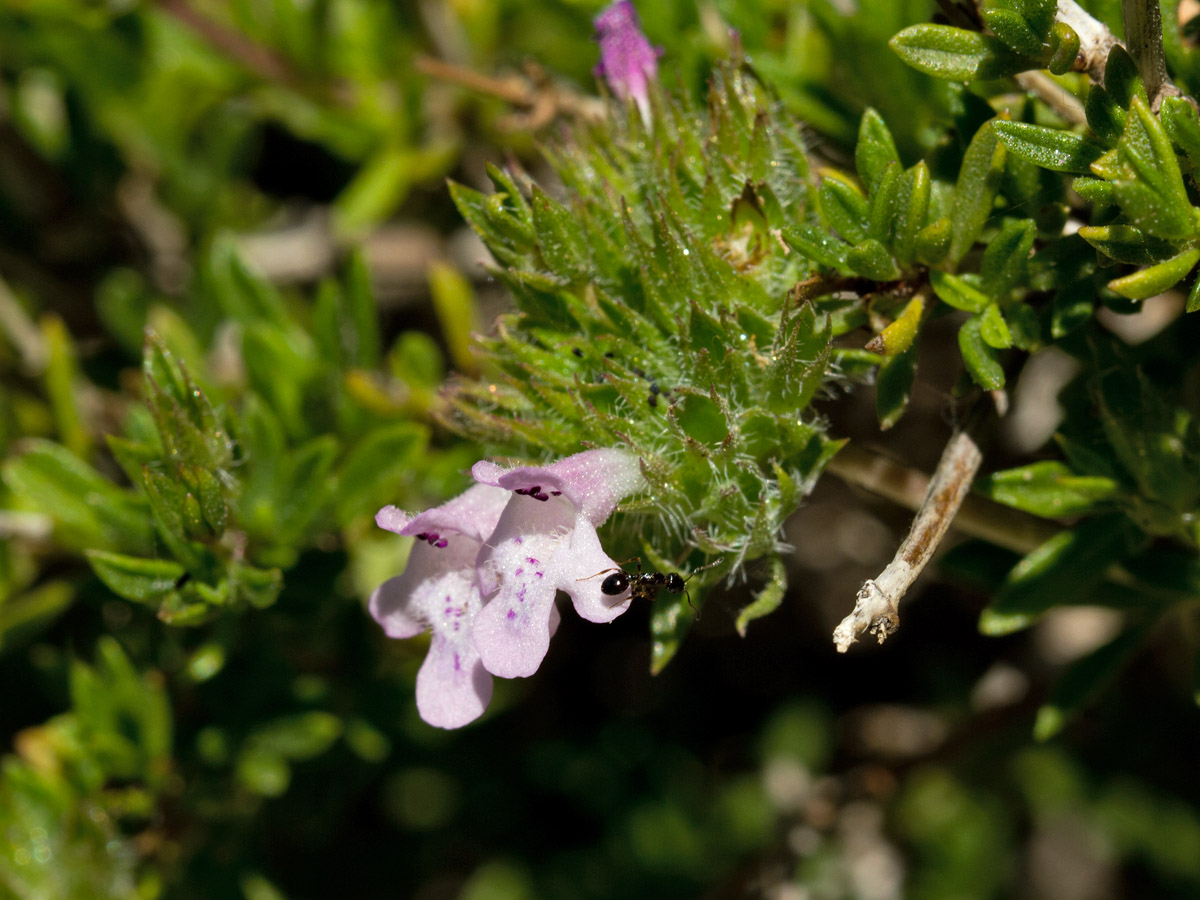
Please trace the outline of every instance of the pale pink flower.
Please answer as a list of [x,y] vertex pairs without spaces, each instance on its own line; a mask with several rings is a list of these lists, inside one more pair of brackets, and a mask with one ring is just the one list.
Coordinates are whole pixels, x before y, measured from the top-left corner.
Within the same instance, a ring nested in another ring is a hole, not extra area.
[[416,702],[421,717],[429,724],[444,728],[457,728],[481,716],[492,696],[492,676],[483,668],[473,640],[472,625],[484,602],[477,575],[476,562],[483,540],[491,534],[512,494],[508,491],[478,483],[450,502],[412,517],[392,506],[384,507],[375,517],[379,527],[417,539],[404,572],[379,586],[370,597],[369,610],[391,638],[409,638],[429,629],[432,633],[430,648],[416,680]]
[[484,540],[478,561],[481,588],[489,600],[474,621],[475,644],[485,668],[494,675],[508,678],[532,675],[544,658],[559,617],[554,601],[557,590],[569,595],[579,616],[594,622],[609,622],[629,608],[629,593],[614,597],[602,594],[600,573],[619,568],[601,547],[595,528],[606,520],[620,500],[644,486],[637,457],[621,450],[601,449],[579,453],[547,466],[505,470],[490,462],[478,462],[471,471],[479,483],[513,492],[492,534]]

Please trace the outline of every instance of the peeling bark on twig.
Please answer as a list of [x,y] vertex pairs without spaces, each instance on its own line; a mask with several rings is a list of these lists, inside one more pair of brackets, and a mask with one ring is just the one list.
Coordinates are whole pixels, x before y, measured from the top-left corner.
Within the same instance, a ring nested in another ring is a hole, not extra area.
[[987,413],[974,416],[968,425],[955,432],[946,446],[909,533],[891,562],[880,575],[865,582],[858,594],[853,612],[835,628],[833,638],[839,652],[845,653],[860,634],[870,631],[881,643],[899,627],[898,605],[901,599],[933,556],[965,498],[982,461],[982,436],[996,420],[990,408]]

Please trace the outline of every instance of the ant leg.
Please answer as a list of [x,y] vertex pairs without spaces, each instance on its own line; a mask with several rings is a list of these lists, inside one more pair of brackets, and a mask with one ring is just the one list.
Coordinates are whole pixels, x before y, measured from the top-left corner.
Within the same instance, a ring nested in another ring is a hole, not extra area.
[[685,587],[684,591],[686,600],[688,605],[695,614],[695,620],[699,621],[701,617],[700,611],[693,603],[690,598],[690,594]]

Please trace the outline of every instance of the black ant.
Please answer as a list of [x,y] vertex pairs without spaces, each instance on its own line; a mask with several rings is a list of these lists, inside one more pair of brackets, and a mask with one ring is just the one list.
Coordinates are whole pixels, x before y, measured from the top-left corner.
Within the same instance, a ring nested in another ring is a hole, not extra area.
[[631,590],[631,599],[635,601],[641,600],[654,601],[660,589],[675,594],[684,593],[688,604],[699,618],[699,612],[693,604],[685,584],[698,573],[723,563],[723,557],[694,570],[685,578],[677,573],[665,573],[653,571],[642,572],[640,562],[637,558],[637,574],[631,575],[622,569],[604,570],[588,578],[611,572],[601,584],[601,593],[610,597],[617,597]]

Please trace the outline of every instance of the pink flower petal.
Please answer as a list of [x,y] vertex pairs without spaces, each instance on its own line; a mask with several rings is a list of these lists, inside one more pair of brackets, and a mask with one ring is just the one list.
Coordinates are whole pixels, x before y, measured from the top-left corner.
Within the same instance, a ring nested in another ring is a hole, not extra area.
[[435,632],[427,656],[419,671],[416,682],[416,701],[419,714],[428,724],[447,729],[460,727],[478,718],[485,711],[493,692],[493,678],[484,670],[469,634],[466,640],[454,641]]
[[610,622],[629,608],[632,594],[628,591],[621,595],[609,596],[602,593],[601,586],[607,574],[621,569],[603,550],[594,527],[581,515],[569,539],[559,550],[555,559],[558,587],[570,596],[578,614],[586,620],[599,623]]
[[554,491],[559,491],[596,526],[607,519],[620,500],[644,487],[638,457],[623,450],[605,448],[578,453],[545,467],[521,467],[507,471],[489,461],[482,461],[473,466],[472,473],[478,482],[514,491],[540,488],[540,494],[552,496]]
[[[385,507],[376,517],[377,524],[401,534],[413,536],[422,533],[437,533],[456,532],[481,543],[495,526],[510,496],[509,491],[485,484],[474,484],[462,494],[439,506],[408,518],[393,507]],[[401,523],[401,516],[408,519],[398,528],[390,528],[391,523]],[[383,524],[380,520],[386,516],[388,524]]]
[[[528,527],[542,524],[537,516],[530,518],[530,508],[540,504],[531,498],[514,497],[497,527],[496,533],[480,554],[481,572],[490,572],[498,585],[496,593],[474,620],[474,639],[484,666],[492,674],[505,678],[526,677],[535,672],[547,652],[552,631],[551,620],[557,612],[554,603],[557,580],[552,564],[553,555],[564,542],[560,534],[539,532]],[[547,513],[569,511],[567,504],[557,500]]]

